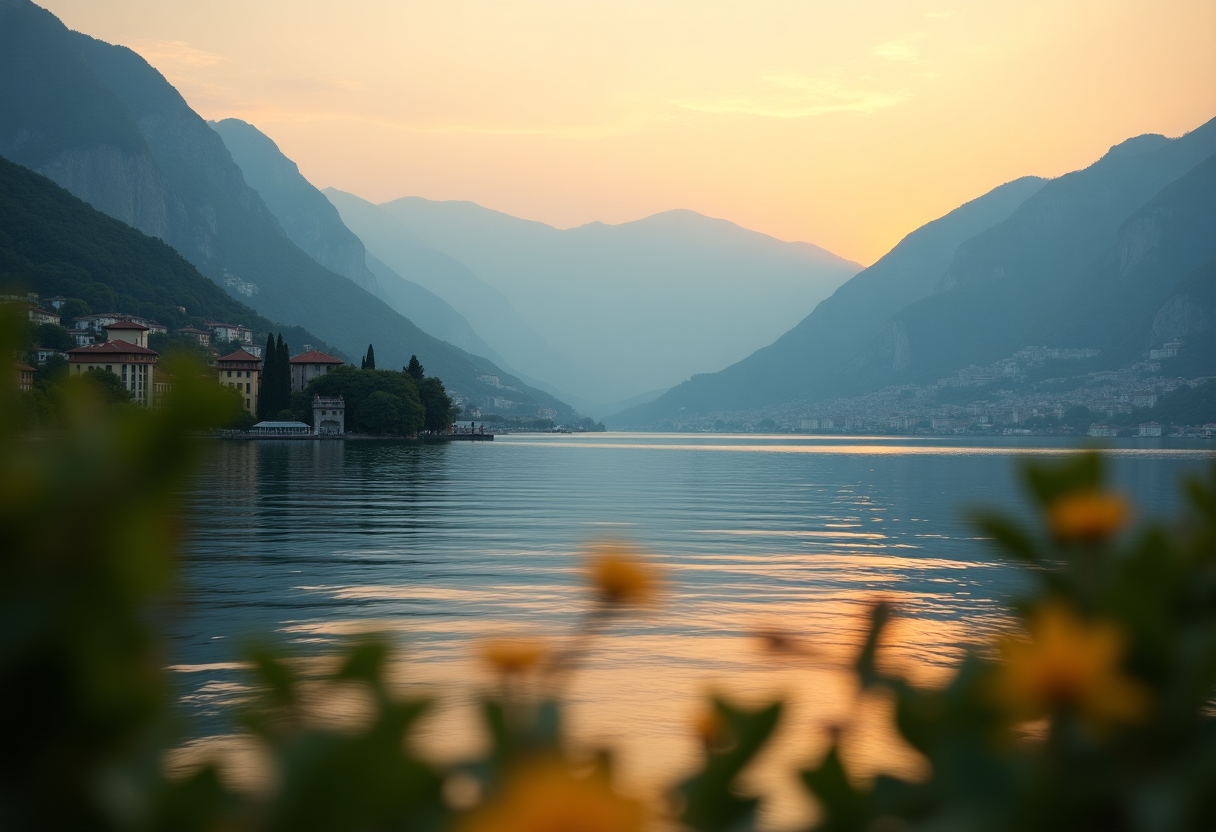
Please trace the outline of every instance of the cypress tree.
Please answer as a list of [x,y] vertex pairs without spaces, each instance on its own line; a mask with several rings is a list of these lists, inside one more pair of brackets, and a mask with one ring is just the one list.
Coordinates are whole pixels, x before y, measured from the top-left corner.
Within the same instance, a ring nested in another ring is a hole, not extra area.
[[262,360],[262,374],[260,382],[257,410],[257,418],[262,421],[269,418],[274,414],[270,409],[273,396],[273,383],[274,373],[277,368],[274,334],[269,332]]
[[363,369],[376,370],[374,351],[374,346],[370,343],[364,361]]
[[411,355],[410,361],[404,372],[412,377],[417,381],[421,381],[424,376],[424,368],[418,360],[416,355]]
[[276,413],[291,406],[291,398],[290,355],[289,347],[280,332],[276,349],[277,356],[276,383],[278,403]]

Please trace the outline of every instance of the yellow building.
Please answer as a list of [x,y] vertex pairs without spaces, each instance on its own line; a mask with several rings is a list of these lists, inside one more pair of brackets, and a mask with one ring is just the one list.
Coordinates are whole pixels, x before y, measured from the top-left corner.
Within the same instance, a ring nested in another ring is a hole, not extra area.
[[216,366],[219,381],[222,386],[236,387],[242,394],[244,409],[256,415],[262,366],[261,359],[243,350],[239,350],[216,360]]
[[33,367],[21,362],[14,362],[14,367],[18,375],[19,390],[27,392],[32,390],[36,369]]
[[135,403],[150,407],[153,403],[153,389],[158,353],[143,346],[124,340],[109,340],[68,351],[69,371],[70,375],[80,375],[92,369],[104,370],[117,376],[124,387],[132,392]]

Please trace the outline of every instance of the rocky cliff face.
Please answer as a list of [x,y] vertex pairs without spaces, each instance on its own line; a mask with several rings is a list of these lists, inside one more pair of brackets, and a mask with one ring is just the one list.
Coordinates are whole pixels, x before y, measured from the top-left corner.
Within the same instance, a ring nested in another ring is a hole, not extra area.
[[209,123],[210,127],[219,135],[249,184],[259,195],[281,224],[288,238],[321,265],[351,280],[366,290],[384,298],[376,277],[367,265],[364,243],[344,225],[337,210],[324,195],[305,179],[294,162],[282,153],[272,140],[252,125],[238,119],[227,119]]
[[1150,337],[1150,344],[1157,345],[1209,330],[1214,324],[1212,310],[1205,307],[1203,300],[1194,293],[1184,291],[1170,298],[1158,311],[1153,322]]
[[166,191],[158,169],[148,153],[134,152],[109,145],[88,147],[74,147],[63,151],[53,158],[36,165],[34,169],[99,210],[128,224],[151,236],[166,240],[171,226],[178,225],[184,220],[184,205]]

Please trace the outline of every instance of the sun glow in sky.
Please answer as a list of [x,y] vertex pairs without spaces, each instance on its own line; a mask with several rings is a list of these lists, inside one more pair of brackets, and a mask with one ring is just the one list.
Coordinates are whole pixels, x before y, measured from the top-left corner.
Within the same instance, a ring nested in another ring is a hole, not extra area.
[[243,118],[269,134],[317,187],[334,186],[377,202],[408,195],[469,201],[564,228],[591,221],[624,222],[672,208],[689,208],[789,240],[806,240],[868,265],[911,230],[1003,182],[1027,174],[1055,176],[1088,164],[1119,140],[1148,131],[1176,136],[1216,116],[1216,1],[1148,2],[714,2],[561,0],[557,2],[413,2],[398,0],[39,0],[73,29],[136,49],[174,84],[205,119]]

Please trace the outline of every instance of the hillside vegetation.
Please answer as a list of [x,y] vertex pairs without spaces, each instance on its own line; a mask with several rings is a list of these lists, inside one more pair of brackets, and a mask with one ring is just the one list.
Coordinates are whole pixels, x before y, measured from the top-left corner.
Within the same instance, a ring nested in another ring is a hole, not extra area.
[[48,179],[0,157],[0,284],[8,293],[32,291],[46,297],[57,295],[84,300],[95,312],[124,312],[154,319],[172,328],[216,320],[247,326],[259,333],[280,332],[295,345],[310,343],[322,351],[334,349],[308,331],[272,322],[232,297],[203,275],[168,245],[94,209]]

